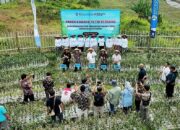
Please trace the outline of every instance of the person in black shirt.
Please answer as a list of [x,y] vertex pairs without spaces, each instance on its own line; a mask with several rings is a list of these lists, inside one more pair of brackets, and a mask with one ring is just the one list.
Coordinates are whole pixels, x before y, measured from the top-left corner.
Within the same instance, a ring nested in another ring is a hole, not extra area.
[[62,53],[61,57],[63,60],[63,65],[64,63],[67,67],[68,70],[69,68],[71,56],[71,53],[70,53],[68,48],[65,48],[63,53]]
[[48,99],[46,103],[47,109],[47,114],[51,116],[53,122],[57,121],[56,120],[56,117],[59,118],[59,122],[61,123],[63,119],[63,116],[64,106],[60,99],[59,98],[55,96],[55,91],[51,91],[53,92],[50,92],[50,98]]
[[178,73],[175,67],[176,66],[171,66],[170,68],[170,72],[166,77],[166,97],[171,98],[169,97],[173,97],[175,82],[176,78],[178,75]]
[[146,78],[146,72],[144,68],[144,65],[142,64],[140,64],[139,67],[140,70],[138,76],[138,81],[142,81],[140,82],[144,83],[144,81]]

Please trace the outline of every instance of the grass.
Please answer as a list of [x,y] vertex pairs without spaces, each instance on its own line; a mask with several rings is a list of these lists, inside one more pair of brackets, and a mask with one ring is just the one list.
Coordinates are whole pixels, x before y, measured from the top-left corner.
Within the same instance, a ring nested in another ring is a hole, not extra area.
[[[0,30],[4,32],[5,31],[16,31],[33,30],[33,16],[32,14],[30,2],[25,0],[15,0],[17,1],[11,3],[0,5],[0,20],[1,18],[0,26]],[[81,8],[85,9],[86,8],[90,8],[78,4],[71,0],[71,3],[67,1],[60,2],[54,1],[56,2],[49,1],[48,3],[36,2],[38,19],[39,30],[43,32],[48,32],[55,31],[60,32],[61,28],[60,25],[61,26],[59,18],[59,13],[58,13],[61,8],[67,9],[70,8],[77,9]],[[131,7],[135,0],[99,0],[100,2],[100,7],[97,9],[110,9],[114,8],[116,9],[120,9],[122,14],[121,21],[121,30],[149,30],[149,25],[148,21],[143,19],[139,19],[137,14],[133,11],[132,12]],[[166,0],[160,0],[160,14],[162,14],[163,20],[163,24],[159,26],[159,30],[174,31],[179,31],[180,29],[179,22],[180,24],[180,10],[169,6],[165,1]],[[134,22],[137,24],[132,24],[132,22]],[[52,15],[51,17],[49,16]]]

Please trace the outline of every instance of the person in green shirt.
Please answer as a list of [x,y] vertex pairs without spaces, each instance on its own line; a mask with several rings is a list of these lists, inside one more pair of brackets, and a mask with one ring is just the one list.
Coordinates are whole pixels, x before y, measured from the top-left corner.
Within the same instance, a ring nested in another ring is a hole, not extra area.
[[121,95],[121,91],[120,87],[117,86],[117,81],[116,80],[112,80],[112,84],[113,88],[109,90],[111,91],[108,92],[108,98],[110,106],[110,110],[109,114],[112,115],[110,114],[115,114],[115,107],[118,106],[120,97]]

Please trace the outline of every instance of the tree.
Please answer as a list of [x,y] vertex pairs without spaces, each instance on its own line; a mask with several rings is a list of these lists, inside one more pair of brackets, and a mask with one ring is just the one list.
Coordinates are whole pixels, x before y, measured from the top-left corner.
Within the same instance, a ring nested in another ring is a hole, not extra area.
[[77,3],[90,7],[99,7],[100,5],[100,4],[99,0],[81,0]]
[[130,8],[133,10],[137,13],[139,18],[143,18],[149,20],[151,13],[151,5],[149,1],[147,0],[139,0],[136,4],[132,4],[134,5]]

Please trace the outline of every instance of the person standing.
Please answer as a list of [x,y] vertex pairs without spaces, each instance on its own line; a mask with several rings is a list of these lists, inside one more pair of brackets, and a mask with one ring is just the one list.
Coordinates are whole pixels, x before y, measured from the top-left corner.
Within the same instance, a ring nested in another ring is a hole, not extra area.
[[173,97],[175,82],[178,75],[178,73],[175,67],[176,66],[171,65],[173,66],[170,66],[170,72],[166,77],[166,97],[169,98]]
[[63,60],[63,65],[64,63],[67,67],[67,69],[69,69],[71,57],[71,54],[68,48],[65,48],[63,53],[62,53],[61,57]]
[[122,47],[123,51],[127,51],[128,47],[128,42],[127,35],[123,35],[122,38]]
[[166,77],[170,72],[170,64],[171,63],[167,62],[166,63],[162,70],[161,77],[162,82],[165,83],[166,81]]
[[56,36],[55,39],[55,46],[57,53],[60,53],[62,46],[62,37],[58,36]]
[[24,100],[24,102],[28,102],[28,98],[30,101],[34,101],[34,95],[32,89],[32,80],[34,76],[35,75],[31,75],[27,76],[26,74],[22,74],[21,76],[20,85],[23,90],[24,98],[23,102]]
[[115,114],[116,110],[115,111],[115,107],[119,105],[119,101],[121,93],[121,91],[120,87],[117,86],[117,81],[116,80],[112,80],[112,84],[113,88],[109,90],[111,91],[108,92],[108,98],[110,106],[110,110],[109,114],[112,115],[110,114]]
[[47,72],[46,75],[45,79],[43,81],[43,85],[46,97],[46,100],[50,99],[49,98],[49,96],[50,92],[54,91],[54,82],[52,78],[52,74],[49,72]]
[[97,89],[97,93],[96,91],[92,93],[94,97],[94,116],[96,117],[97,116],[101,117],[103,114],[104,110],[104,106],[105,100],[104,102],[105,98],[104,100],[106,93],[102,91],[102,87],[98,87]]
[[75,66],[76,64],[80,64],[80,65],[79,69],[76,65],[75,67],[75,71],[74,69],[75,73],[77,70],[81,70],[81,52],[77,47],[75,50],[74,48],[75,54],[74,52],[73,57],[75,62]]
[[147,120],[148,116],[148,106],[150,105],[151,97],[150,86],[148,85],[144,85],[144,90],[146,90],[142,93],[137,93],[141,98],[140,113],[141,117],[143,121],[146,120]]
[[104,49],[105,49],[105,41],[104,36],[99,36],[98,42],[99,48],[99,50]]
[[125,88],[122,92],[121,97],[121,106],[123,107],[123,111],[126,115],[127,114],[129,109],[132,109],[132,103],[134,90],[131,85],[130,82],[126,81],[125,84]]
[[106,40],[106,44],[105,45],[109,51],[113,46],[114,44],[114,39],[110,37],[109,36]]
[[112,58],[113,64],[118,65],[120,66],[121,58],[120,51],[119,50],[115,50],[115,54],[113,54]]
[[93,48],[89,48],[88,50],[89,52],[87,54],[87,59],[90,65],[91,64],[95,64],[96,60],[96,57],[97,55]]
[[106,71],[107,69],[107,63],[108,57],[107,53],[105,49],[101,49],[101,51],[99,55],[100,63],[100,68],[102,71],[101,65],[106,65]]
[[141,97],[138,95],[144,93],[145,89],[144,91],[144,87],[142,83],[140,82],[142,81],[138,81],[136,85],[135,94],[135,102],[136,112],[139,112],[140,111]]
[[88,110],[90,106],[90,103],[89,94],[85,92],[85,88],[86,89],[84,85],[81,85],[80,90],[80,92],[78,92],[78,87],[75,88],[75,93],[74,91],[71,95],[72,100],[74,100],[77,104],[78,106],[76,110],[78,118],[79,118],[80,121],[81,118],[83,114],[86,119],[88,118]]
[[50,96],[46,103],[47,109],[47,113],[50,117],[51,116],[52,121],[54,122],[58,121],[55,119],[57,118],[59,119],[59,123],[61,123],[63,120],[63,116],[64,106],[60,99],[59,98],[55,96],[55,91],[51,91],[53,92],[50,92]]
[[2,105],[0,103],[0,130],[9,130],[10,128],[9,127],[8,120],[10,120],[10,117],[7,113],[7,112],[6,108]]
[[90,47],[94,49],[95,50],[97,50],[98,42],[96,36],[92,36],[90,40]]
[[144,83],[144,81],[145,81],[147,77],[146,76],[146,70],[144,68],[144,64],[141,63],[139,66],[138,80],[139,81],[142,83]]
[[85,49],[87,50],[90,46],[90,39],[88,35],[85,35],[84,44],[85,42]]
[[78,50],[79,49],[80,49],[82,53],[84,51],[84,47],[85,43],[84,39],[82,35],[79,35],[77,41]]
[[61,102],[62,100],[63,104],[67,104],[71,102],[72,100],[70,96],[71,96],[71,94],[75,91],[72,87],[71,89],[71,84],[69,83],[67,83],[66,88],[65,87],[62,91],[61,98]]
[[81,87],[82,85],[85,86],[85,92],[90,93],[91,91],[90,85],[88,83],[87,78],[85,78],[81,80]]
[[67,36],[63,36],[62,39],[62,48],[68,48],[69,46],[69,40]]
[[122,40],[121,36],[120,35],[116,37],[118,38],[115,39],[114,45],[114,49],[116,50],[119,50],[121,53]]
[[78,45],[77,40],[75,36],[76,35],[72,35],[69,40],[70,47],[73,51]]

